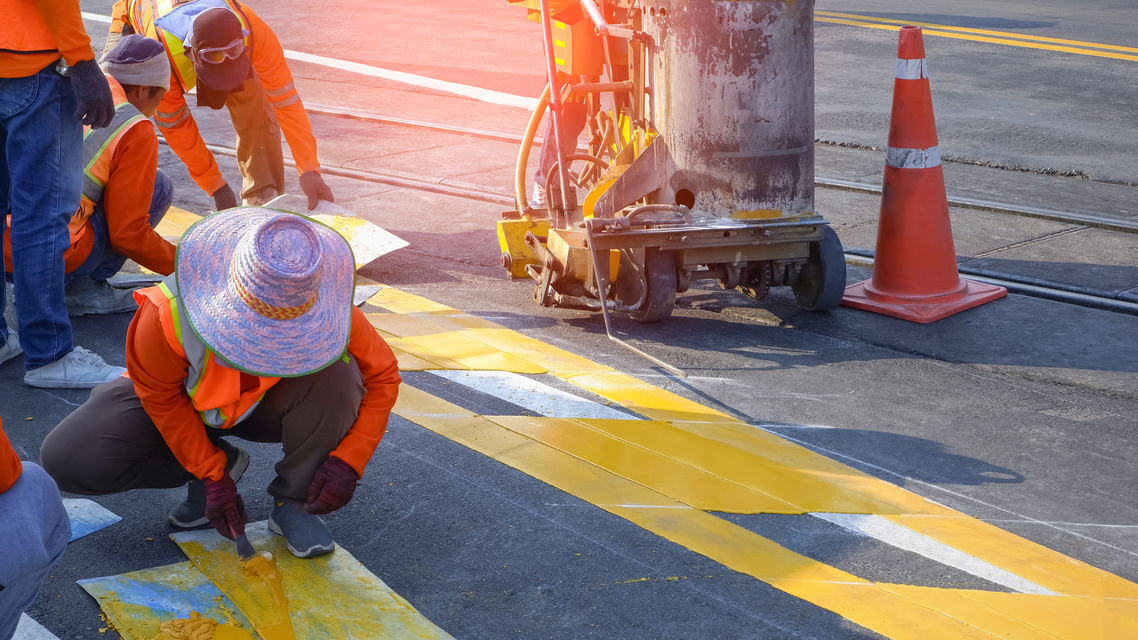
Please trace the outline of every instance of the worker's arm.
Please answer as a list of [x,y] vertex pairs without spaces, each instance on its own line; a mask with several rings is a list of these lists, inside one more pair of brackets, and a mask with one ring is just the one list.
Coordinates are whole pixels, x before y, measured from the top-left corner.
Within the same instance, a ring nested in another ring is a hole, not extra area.
[[309,119],[295,87],[292,75],[285,59],[283,49],[275,33],[246,5],[242,3],[241,8],[249,22],[253,45],[251,61],[264,87],[267,99],[273,107],[283,133],[297,165],[298,173],[320,170],[317,156],[316,142]]
[[141,293],[135,293],[139,308],[129,327],[125,350],[128,372],[143,407],[181,465],[197,478],[219,480],[224,475],[226,460],[224,452],[213,445],[207,436],[206,427],[193,407],[184,387],[189,364],[185,357],[175,352],[165,338],[157,307]]
[[194,182],[206,193],[211,196],[219,189],[226,186],[226,182],[215,160],[201,136],[197,125],[191,114],[179,82],[172,72],[170,82],[170,87],[158,107],[154,118],[159,130],[171,148],[186,166]]
[[0,424],[0,493],[4,493],[13,486],[22,473],[22,464],[16,452],[11,445]]
[[59,52],[70,67],[81,61],[94,60],[95,56],[91,46],[91,41],[84,28],[79,2],[75,0],[33,0],[53,37]]
[[391,410],[395,404],[401,379],[398,370],[398,363],[390,348],[358,308],[352,307],[352,325],[348,350],[354,356],[361,373],[366,392],[360,406],[357,419],[348,433],[331,455],[341,459],[355,470],[360,477],[384,434]]
[[123,135],[113,155],[110,176],[104,191],[103,206],[108,226],[110,243],[115,250],[156,273],[168,275],[174,271],[175,247],[149,226],[149,213],[157,169],[158,153],[158,142],[152,126],[148,121],[133,126]]

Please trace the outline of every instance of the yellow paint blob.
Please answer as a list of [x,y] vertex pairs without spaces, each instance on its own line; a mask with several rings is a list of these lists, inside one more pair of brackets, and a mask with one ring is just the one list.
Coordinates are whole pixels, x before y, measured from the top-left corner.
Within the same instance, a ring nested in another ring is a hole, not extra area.
[[258,633],[266,640],[296,640],[289,616],[288,601],[284,594],[282,586],[282,577],[271,554],[255,556],[241,565],[247,573],[261,578],[271,591],[281,621],[270,625],[258,626]]
[[222,625],[210,618],[203,618],[199,612],[192,612],[189,619],[178,619],[167,621],[161,625],[160,631],[154,640],[254,640],[252,635],[239,627],[228,625]]

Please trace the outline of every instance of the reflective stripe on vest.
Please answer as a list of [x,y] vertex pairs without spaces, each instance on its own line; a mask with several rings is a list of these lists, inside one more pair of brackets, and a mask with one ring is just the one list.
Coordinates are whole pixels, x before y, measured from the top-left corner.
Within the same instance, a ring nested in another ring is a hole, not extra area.
[[257,408],[266,391],[280,378],[258,376],[259,384],[255,391],[247,393],[240,392],[240,371],[216,364],[214,353],[206,346],[192,329],[179,298],[175,274],[164,279],[159,285],[140,292],[159,307],[164,334],[170,346],[190,363],[184,385],[191,402],[207,426],[222,428],[229,428],[245,419]]
[[110,177],[111,166],[114,152],[123,135],[134,125],[147,119],[138,109],[131,105],[117,82],[110,82],[115,102],[115,115],[109,126],[99,129],[86,128],[83,145],[84,169],[82,196],[91,209],[101,200],[106,184]]
[[196,85],[196,74],[193,63],[185,54],[185,40],[195,16],[211,8],[227,8],[235,14],[246,34],[245,48],[251,51],[252,45],[249,23],[238,3],[231,0],[132,0],[129,12],[136,31],[145,36],[162,42],[167,52],[175,74],[184,90],[188,91]]

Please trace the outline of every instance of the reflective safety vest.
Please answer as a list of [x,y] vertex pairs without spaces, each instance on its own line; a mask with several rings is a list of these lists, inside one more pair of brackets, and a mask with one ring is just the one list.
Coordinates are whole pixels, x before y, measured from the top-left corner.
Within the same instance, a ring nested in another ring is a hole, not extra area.
[[83,147],[84,164],[82,194],[80,206],[73,216],[69,224],[69,230],[73,240],[85,224],[102,198],[106,185],[110,178],[111,167],[115,151],[122,138],[132,127],[149,120],[127,100],[125,93],[120,84],[112,77],[107,75],[115,106],[115,115],[110,125],[100,129],[85,127]]
[[171,348],[190,362],[184,387],[193,405],[207,426],[229,429],[251,414],[262,400],[264,395],[281,378],[256,376],[258,383],[254,389],[241,392],[241,371],[218,364],[216,354],[203,343],[191,326],[180,302],[175,275],[166,277],[158,286],[144,289],[136,293],[144,296],[157,306],[164,335]]
[[196,86],[196,74],[193,63],[186,54],[186,41],[193,19],[202,12],[212,8],[227,8],[235,14],[246,34],[244,41],[247,52],[252,50],[252,38],[248,20],[241,9],[239,3],[233,0],[130,0],[127,11],[132,26],[137,33],[162,42],[170,59],[172,69],[185,92]]

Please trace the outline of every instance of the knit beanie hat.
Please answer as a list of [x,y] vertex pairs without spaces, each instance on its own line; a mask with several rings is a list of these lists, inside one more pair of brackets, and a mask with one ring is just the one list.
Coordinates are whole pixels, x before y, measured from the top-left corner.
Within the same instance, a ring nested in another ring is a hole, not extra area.
[[124,36],[119,43],[102,58],[101,68],[123,85],[154,86],[168,90],[171,70],[163,45],[158,41],[135,34]]

